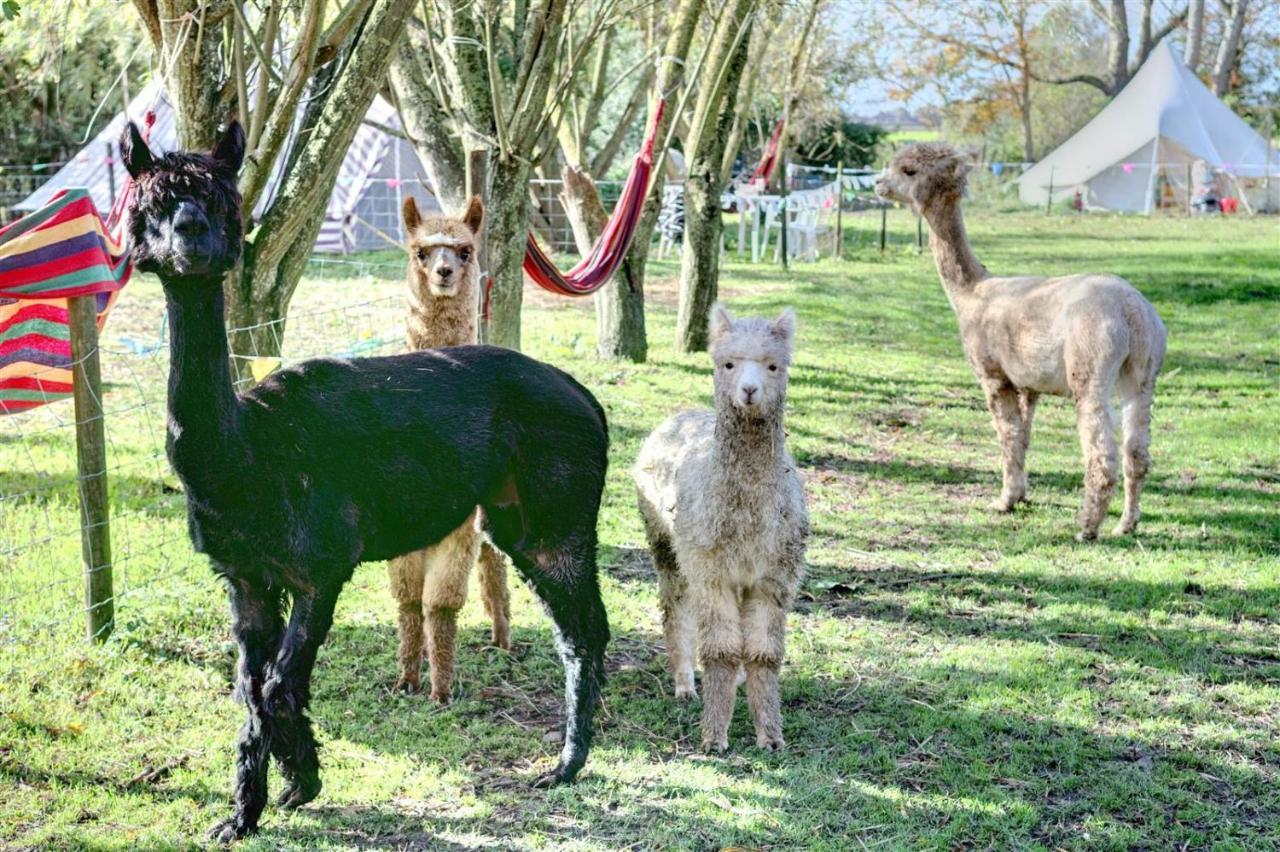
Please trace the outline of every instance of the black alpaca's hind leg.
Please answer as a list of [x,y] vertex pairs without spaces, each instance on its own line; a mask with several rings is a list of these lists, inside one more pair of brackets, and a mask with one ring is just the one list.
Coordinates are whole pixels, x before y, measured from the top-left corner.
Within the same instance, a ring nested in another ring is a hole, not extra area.
[[238,734],[233,816],[214,825],[209,832],[210,839],[226,843],[254,832],[267,799],[268,752],[271,746],[263,695],[269,663],[276,655],[283,629],[280,593],[264,585],[228,576],[228,595],[232,618],[232,633],[240,649],[235,688],[236,697],[246,705],[247,719]]
[[264,702],[272,732],[270,739],[271,749],[286,780],[286,787],[276,801],[278,805],[287,809],[296,808],[314,799],[321,790],[318,753],[311,721],[306,712],[311,696],[311,679],[318,651],[330,631],[340,584],[333,587],[325,586],[295,596],[289,623],[264,690]]

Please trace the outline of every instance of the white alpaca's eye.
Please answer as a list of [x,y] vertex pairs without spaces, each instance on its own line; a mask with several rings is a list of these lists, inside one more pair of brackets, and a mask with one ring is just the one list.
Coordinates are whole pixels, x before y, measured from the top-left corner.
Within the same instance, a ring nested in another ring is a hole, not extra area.
[[915,168],[910,168],[904,167],[902,170],[903,174],[907,176],[912,177],[916,175],[917,171]]
[[776,364],[771,364],[768,369],[772,372],[776,372],[778,368]]
[[735,365],[731,362],[726,362],[724,366],[726,370],[732,370],[734,366]]

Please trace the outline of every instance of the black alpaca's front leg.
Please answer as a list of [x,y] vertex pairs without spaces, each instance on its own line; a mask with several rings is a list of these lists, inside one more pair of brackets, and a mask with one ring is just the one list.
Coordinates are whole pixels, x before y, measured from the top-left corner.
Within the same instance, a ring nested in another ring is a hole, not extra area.
[[233,816],[214,825],[209,832],[210,838],[225,844],[254,832],[267,799],[268,752],[270,747],[270,727],[264,707],[263,693],[270,661],[275,658],[283,629],[280,593],[263,584],[234,577],[226,573],[233,635],[239,647],[239,659],[235,687],[236,697],[246,706],[247,718],[240,731],[237,743],[236,776]]
[[311,679],[319,648],[325,641],[332,624],[335,605],[341,586],[335,583],[295,595],[289,623],[264,690],[264,704],[272,734],[270,738],[271,750],[279,763],[287,783],[276,803],[287,809],[294,809],[314,799],[321,790],[317,745],[311,721],[305,712],[309,704]]

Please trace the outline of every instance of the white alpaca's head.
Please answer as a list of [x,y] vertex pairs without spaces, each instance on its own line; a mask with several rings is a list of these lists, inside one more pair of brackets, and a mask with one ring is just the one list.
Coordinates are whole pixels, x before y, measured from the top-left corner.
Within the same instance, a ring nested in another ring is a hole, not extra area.
[[484,210],[483,201],[477,196],[472,197],[464,214],[459,219],[441,215],[422,216],[412,195],[405,197],[402,212],[403,220],[408,239],[410,273],[434,297],[450,297],[458,295],[478,278],[479,271],[475,260],[475,241],[483,220]]
[[920,142],[908,146],[899,152],[876,181],[875,190],[880,197],[906,204],[919,213],[938,203],[958,203],[965,194],[969,167],[963,155],[946,142]]
[[735,410],[750,418],[766,418],[780,415],[785,401],[796,323],[794,312],[788,308],[774,320],[757,317],[735,319],[723,305],[718,304],[713,307],[710,325],[710,352],[714,366],[714,384],[717,410]]

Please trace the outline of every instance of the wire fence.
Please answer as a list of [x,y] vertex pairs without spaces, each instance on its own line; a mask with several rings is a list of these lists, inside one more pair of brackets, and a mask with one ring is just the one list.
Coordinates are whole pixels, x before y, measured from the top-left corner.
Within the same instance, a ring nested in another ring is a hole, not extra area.
[[0,227],[19,218],[22,213],[12,208],[42,185],[66,163],[63,162],[50,162],[29,164],[0,164]]
[[[0,684],[13,685],[12,677],[74,664],[83,650],[89,612],[88,579],[93,570],[107,570],[111,580],[108,604],[115,609],[115,622],[183,624],[190,618],[191,595],[208,595],[215,585],[204,559],[194,553],[187,537],[184,496],[165,456],[168,335],[161,298],[144,292],[119,300],[99,341],[101,418],[105,439],[111,557],[108,565],[87,568],[81,549],[84,524],[80,491],[86,480],[102,473],[77,467],[77,419],[71,399],[0,418]],[[265,352],[237,352],[232,357],[271,368],[310,357],[388,354],[403,350],[403,298],[382,287],[368,299],[335,306],[330,304],[301,305],[289,314],[287,337],[281,321],[260,324],[255,339],[284,343],[279,359]],[[313,276],[356,274],[325,263]],[[404,268],[401,262],[377,277],[399,277]]]

